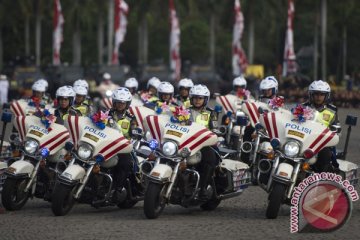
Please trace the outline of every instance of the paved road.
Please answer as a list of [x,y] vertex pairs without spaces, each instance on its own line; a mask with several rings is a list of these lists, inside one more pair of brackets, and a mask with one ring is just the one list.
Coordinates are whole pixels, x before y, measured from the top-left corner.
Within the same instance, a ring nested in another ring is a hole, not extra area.
[[[348,223],[342,229],[330,234],[290,234],[289,227],[289,206],[282,207],[280,215],[276,220],[265,219],[265,212],[267,195],[258,187],[251,186],[239,197],[223,201],[215,211],[209,212],[202,211],[198,208],[186,209],[179,206],[167,206],[162,215],[157,220],[149,220],[144,217],[142,203],[138,203],[134,208],[126,210],[118,209],[114,207],[95,209],[85,205],[76,205],[70,214],[64,217],[53,217],[49,203],[39,200],[30,200],[21,211],[0,213],[0,239],[53,239],[100,239],[104,240],[111,239],[244,239],[331,239],[360,239],[360,201],[354,202],[352,216]],[[349,147],[348,159],[359,164],[360,126],[354,128]],[[360,117],[360,111],[341,109],[340,116],[343,123],[346,114],[350,112]],[[345,133],[339,146],[342,148],[345,137]]]

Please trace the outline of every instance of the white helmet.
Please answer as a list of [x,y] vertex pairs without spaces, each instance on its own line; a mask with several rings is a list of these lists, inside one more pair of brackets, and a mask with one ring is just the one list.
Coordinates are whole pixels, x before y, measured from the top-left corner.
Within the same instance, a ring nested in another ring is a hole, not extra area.
[[271,94],[275,95],[277,93],[278,89],[278,83],[277,79],[273,76],[268,76],[260,82],[260,91],[262,92],[264,90],[273,89],[273,93]]
[[45,82],[39,80],[37,81],[32,85],[32,89],[33,91],[42,92],[46,92],[47,86],[45,83]]
[[73,87],[80,86],[84,87],[88,90],[89,89],[89,85],[87,81],[83,79],[79,79],[75,81],[73,85]]
[[128,88],[125,87],[121,87],[113,91],[112,98],[112,103],[114,104],[116,102],[126,102],[127,104],[127,106],[128,108],[132,100],[132,95]]
[[174,88],[172,84],[168,82],[161,82],[158,87],[158,95],[159,99],[161,96],[159,95],[164,94],[171,94],[173,97],[174,92]]
[[244,88],[248,87],[247,86],[247,82],[246,80],[243,76],[239,76],[235,78],[234,77],[233,83],[233,87],[238,86]]
[[126,80],[124,86],[127,88],[135,88],[135,90],[137,90],[139,85],[137,80],[134,78],[130,78]]
[[322,80],[315,80],[310,84],[308,92],[309,92],[310,101],[312,99],[312,95],[315,91],[316,92],[326,93],[325,103],[328,99],[329,101],[331,90],[330,85],[326,82]]
[[188,78],[183,78],[185,79],[181,79],[178,84],[178,88],[180,89],[181,87],[185,88],[189,88],[189,89],[193,87],[194,85],[192,80]]
[[152,86],[157,89],[161,82],[157,77],[153,77],[149,79],[147,83],[147,88],[148,90],[150,86]]
[[88,96],[86,95],[88,95],[88,91],[87,88],[84,87],[84,86],[76,85],[78,86],[74,86],[73,89],[75,91],[76,95]]
[[204,106],[206,106],[209,100],[210,96],[210,92],[208,88],[206,86],[201,84],[196,84],[198,85],[194,85],[190,90],[189,95],[191,103],[192,103],[192,101],[193,97],[198,96],[206,97],[205,98]]
[[111,75],[110,74],[105,72],[103,75],[103,79],[108,80],[112,79],[111,78]]
[[70,103],[69,105],[71,106],[76,95],[76,94],[72,87],[67,85],[68,86],[64,86],[57,89],[56,93],[56,97],[57,99],[61,97],[65,98],[69,98],[70,99]]
[[45,86],[46,90],[47,90],[49,85],[47,80],[45,79],[39,79],[35,82],[39,82]]

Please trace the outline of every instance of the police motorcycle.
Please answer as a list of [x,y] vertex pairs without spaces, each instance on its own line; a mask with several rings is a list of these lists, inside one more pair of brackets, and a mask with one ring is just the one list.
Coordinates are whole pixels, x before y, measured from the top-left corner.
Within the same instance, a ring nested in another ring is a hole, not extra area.
[[242,109],[243,100],[237,96],[230,94],[223,96],[216,93],[216,103],[219,104],[214,107],[215,112],[221,112],[222,109],[224,113],[223,119],[219,128],[220,133],[224,138],[224,147],[227,147],[237,151],[237,157],[240,157],[243,140],[243,136],[247,123],[246,119],[246,115]]
[[[316,163],[318,152],[326,147],[336,146],[339,141],[339,136],[336,132],[331,130],[325,125],[316,121],[316,117],[318,111],[299,105],[291,111],[281,108],[277,111],[264,113],[260,116],[260,121],[256,128],[264,127],[269,135],[271,145],[275,152],[275,158],[269,159],[265,158],[260,160],[258,164],[259,173],[257,177],[259,185],[269,194],[268,199],[268,204],[266,212],[266,217],[271,219],[277,218],[280,206],[284,203],[289,204],[295,187],[305,178],[313,174],[312,165]],[[357,165],[344,160],[338,160],[340,165],[341,175],[352,183],[357,182]],[[354,118],[348,116],[347,124],[354,125]],[[349,137],[350,132],[348,131],[347,142]]]
[[[65,124],[70,130],[71,141],[66,143],[66,149],[71,152],[72,158],[69,165],[62,174],[58,177],[53,194],[52,209],[53,213],[57,216],[66,215],[73,207],[76,202],[89,204],[96,208],[104,206],[117,206],[121,208],[128,208],[133,206],[139,201],[143,199],[142,193],[144,187],[139,170],[139,166],[146,156],[141,158],[133,152],[133,146],[129,140],[125,138],[120,130],[105,126],[106,118],[106,113],[97,112],[99,119],[95,121],[87,117],[69,116],[68,120]],[[112,168],[116,166],[119,160],[117,154],[131,153],[134,161],[134,167],[133,172],[127,180],[122,192],[114,198],[114,194],[118,194],[113,189],[113,172]]]
[[147,116],[144,121],[145,129],[149,130],[153,139],[149,141],[149,146],[156,159],[154,165],[146,161],[141,165],[141,169],[147,177],[148,184],[145,192],[144,203],[144,212],[146,217],[150,219],[157,218],[162,212],[166,204],[173,204],[180,205],[184,207],[195,206],[199,206],[205,210],[214,210],[220,203],[224,199],[234,197],[242,193],[249,183],[250,179],[247,165],[241,162],[222,158],[218,153],[215,146],[213,150],[218,154],[219,163],[211,182],[206,189],[206,200],[199,197],[199,190],[200,175],[195,166],[202,160],[200,149],[217,145],[218,137],[212,132],[200,124],[194,123],[180,124],[177,120],[155,116]]
[[51,195],[57,175],[64,169],[66,165],[64,157],[66,152],[64,149],[65,143],[69,137],[68,130],[62,125],[55,123],[56,117],[51,114],[47,109],[36,112],[37,116],[19,116],[15,118],[15,127],[19,133],[19,137],[15,137],[12,141],[18,147],[21,152],[21,156],[19,160],[11,164],[5,171],[6,178],[4,184],[2,194],[2,203],[7,210],[19,210],[25,205],[29,197],[43,198],[44,200],[51,201]]
[[251,180],[254,185],[257,185],[258,168],[258,164],[261,159],[265,158],[270,159],[274,159],[274,152],[269,139],[268,133],[265,128],[258,127],[262,125],[258,125],[259,121],[260,115],[265,112],[270,112],[278,110],[279,107],[283,107],[283,99],[278,97],[273,99],[271,103],[265,103],[258,101],[250,100],[243,102],[243,110],[249,121],[251,126],[255,129],[255,134],[252,135],[252,141],[247,141],[243,142],[241,150],[246,153],[250,153],[250,157],[249,162],[251,173]]

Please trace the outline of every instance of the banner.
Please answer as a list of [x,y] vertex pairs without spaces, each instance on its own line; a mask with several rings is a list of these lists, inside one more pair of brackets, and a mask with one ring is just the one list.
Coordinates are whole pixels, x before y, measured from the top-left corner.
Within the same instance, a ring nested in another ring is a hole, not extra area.
[[295,73],[297,70],[296,61],[296,56],[294,51],[293,32],[293,22],[295,10],[293,0],[288,0],[288,12],[287,25],[287,29],[285,43],[284,55],[283,66],[283,76],[287,76],[288,74]]
[[181,69],[180,47],[180,33],[179,22],[177,17],[175,8],[173,0],[169,0],[170,22],[171,26],[170,37],[170,69],[171,69],[173,73],[172,78],[178,81],[180,79]]
[[55,0],[54,3],[54,9],[53,28],[53,65],[60,65],[60,54],[61,44],[63,40],[63,27],[64,19],[62,13],[61,5],[60,0]]
[[119,64],[118,56],[119,48],[125,37],[127,28],[127,16],[129,9],[128,5],[127,4],[124,0],[115,0],[115,4],[114,11],[115,11],[114,18],[114,29],[115,33],[114,44],[114,48],[112,58],[112,64],[114,65]]
[[244,19],[243,15],[241,11],[240,1],[239,0],[235,0],[235,4],[234,8],[235,14],[235,20],[233,30],[232,52],[232,62],[233,74],[234,76],[238,76],[245,72],[247,67],[248,63],[245,52],[242,48],[241,44],[241,40],[243,32],[244,26]]

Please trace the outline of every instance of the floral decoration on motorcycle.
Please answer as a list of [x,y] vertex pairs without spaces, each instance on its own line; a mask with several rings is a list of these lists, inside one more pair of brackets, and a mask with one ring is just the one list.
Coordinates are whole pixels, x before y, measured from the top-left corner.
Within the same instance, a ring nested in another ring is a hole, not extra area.
[[103,130],[105,127],[110,117],[109,115],[109,111],[103,112],[104,111],[99,111],[90,116],[90,118],[95,125],[100,129]]
[[291,109],[291,111],[294,117],[293,121],[304,122],[313,118],[314,116],[314,110],[311,108],[307,106],[305,108],[302,104],[298,104],[296,107]]
[[39,111],[41,115],[41,121],[43,125],[44,123],[45,128],[49,131],[51,130],[50,125],[51,127],[51,124],[55,122],[56,118],[54,115],[50,113],[48,109],[44,109],[43,111]]
[[277,97],[279,96],[275,97],[269,100],[269,103],[268,103],[271,109],[272,108],[273,110],[277,110],[277,109],[284,106],[284,97],[281,96]]
[[169,105],[165,102],[160,103],[160,101],[155,108],[155,112],[158,114],[161,114],[165,112],[171,112],[171,109]]
[[190,115],[190,110],[187,109],[182,106],[178,107],[175,107],[175,111],[172,112],[173,114],[170,119],[172,123],[184,123],[188,125],[190,123],[190,119],[191,113]]
[[250,96],[250,91],[249,91],[245,89],[239,88],[236,93],[238,95],[236,96],[242,99],[248,99]]

